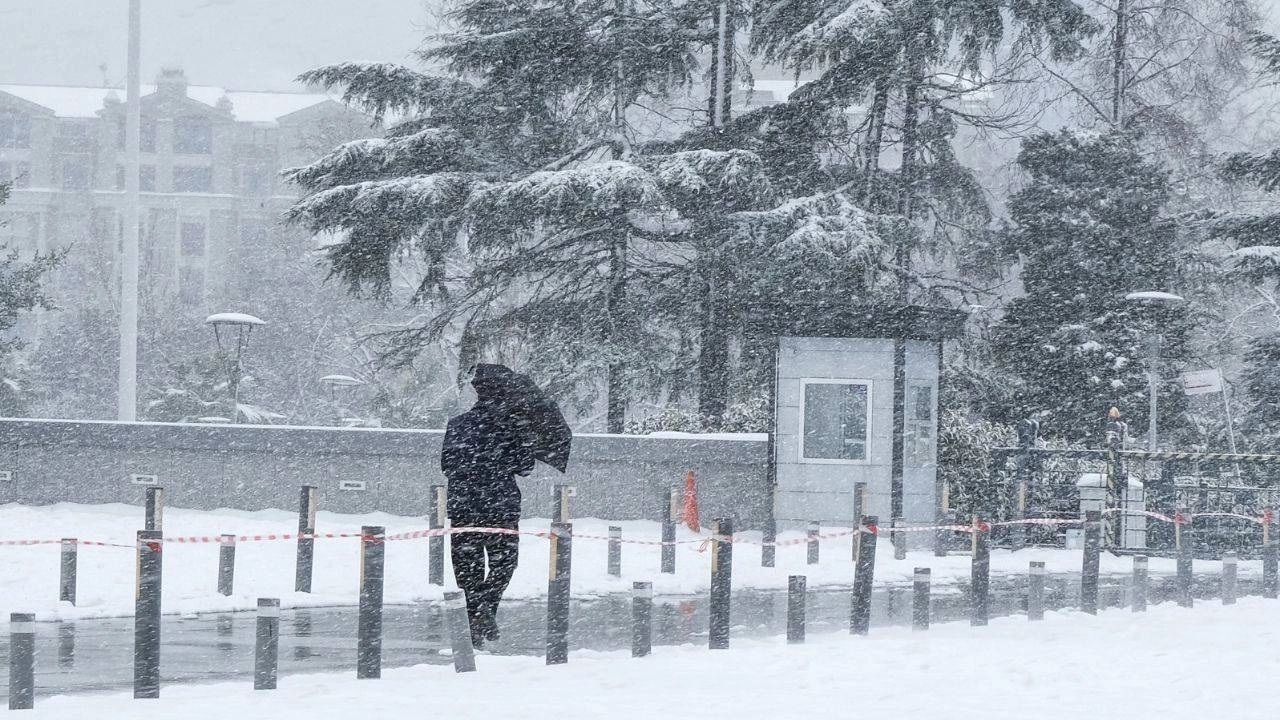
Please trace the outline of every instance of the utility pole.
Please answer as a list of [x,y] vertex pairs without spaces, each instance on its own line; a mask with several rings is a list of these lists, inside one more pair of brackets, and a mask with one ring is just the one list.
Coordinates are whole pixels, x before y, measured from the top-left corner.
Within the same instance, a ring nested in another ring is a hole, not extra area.
[[140,151],[141,129],[140,104],[140,60],[141,0],[129,0],[129,32],[126,89],[125,153],[125,184],[126,194],[120,276],[119,365],[118,384],[118,421],[132,422],[137,420],[137,362],[140,222]]

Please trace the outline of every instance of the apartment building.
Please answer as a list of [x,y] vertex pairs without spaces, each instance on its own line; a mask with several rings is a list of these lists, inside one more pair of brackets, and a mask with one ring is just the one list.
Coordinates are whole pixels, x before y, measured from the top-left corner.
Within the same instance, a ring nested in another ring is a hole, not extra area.
[[[281,221],[296,192],[277,177],[280,169],[308,162],[338,143],[369,134],[369,119],[323,94],[248,92],[189,85],[182,70],[165,70],[153,86],[143,86],[140,183],[142,212],[141,275],[144,302],[180,303],[195,311],[244,291],[248,283],[261,282],[272,258],[307,248],[305,234]],[[125,202],[124,91],[119,88],[0,85],[0,181],[12,182],[15,189],[8,203],[0,208],[0,240],[23,253],[66,246],[71,253],[54,281],[54,295],[62,306],[86,301],[109,307],[116,294]]]

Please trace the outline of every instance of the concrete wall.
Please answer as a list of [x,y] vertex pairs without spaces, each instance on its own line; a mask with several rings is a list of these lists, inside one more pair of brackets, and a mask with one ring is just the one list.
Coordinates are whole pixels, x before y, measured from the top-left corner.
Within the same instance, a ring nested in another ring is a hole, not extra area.
[[[426,515],[430,485],[445,483],[438,464],[443,431],[12,420],[0,420],[0,470],[13,473],[6,483],[0,475],[0,501],[38,505],[60,502],[141,504],[144,487],[131,482],[131,474],[157,475],[170,506],[200,509],[296,509],[300,484],[317,485],[321,509],[339,512],[383,511],[403,515]],[[543,466],[521,482],[525,517],[548,517],[553,483],[576,485],[571,514],[612,519],[657,519],[665,489],[682,484],[686,470],[697,472],[703,517],[736,516],[745,526],[756,526],[770,507],[766,473],[767,445],[762,436],[736,439],[586,435],[575,438],[571,463],[565,476]],[[364,481],[366,490],[340,490],[341,481]]]
[[[893,340],[870,339],[782,337],[779,341],[776,420],[777,434],[777,520],[781,528],[796,528],[812,520],[849,525],[853,520],[853,489],[856,482],[868,483],[867,514],[878,515],[885,526],[889,522],[893,412]],[[869,445],[866,460],[833,462],[805,460],[801,456],[802,385],[804,380],[861,380],[870,383]],[[936,489],[936,443],[915,457],[908,456],[904,472],[904,512],[909,523],[925,523],[933,521]],[[908,341],[906,364],[907,386],[931,386],[933,406],[931,436],[936,439],[937,345],[923,341]]]

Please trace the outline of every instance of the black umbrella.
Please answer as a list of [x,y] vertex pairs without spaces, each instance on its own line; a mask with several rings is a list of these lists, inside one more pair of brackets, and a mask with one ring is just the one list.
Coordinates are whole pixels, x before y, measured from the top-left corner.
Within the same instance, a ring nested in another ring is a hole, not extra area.
[[569,459],[572,439],[572,433],[559,408],[528,376],[514,372],[505,366],[494,364],[480,364],[476,366],[472,384],[481,400],[501,404],[528,435],[536,459],[565,473]]

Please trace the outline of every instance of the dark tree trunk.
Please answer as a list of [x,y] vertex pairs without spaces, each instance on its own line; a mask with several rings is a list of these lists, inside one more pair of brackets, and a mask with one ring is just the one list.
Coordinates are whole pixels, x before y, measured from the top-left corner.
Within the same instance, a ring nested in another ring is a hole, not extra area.
[[869,116],[869,124],[863,150],[863,171],[866,182],[862,198],[868,208],[872,207],[876,197],[876,188],[878,177],[880,156],[883,145],[883,132],[888,103],[890,79],[885,76],[876,80]]
[[[620,336],[620,321],[626,301],[627,236],[624,230],[616,235],[610,251],[610,285],[607,298],[607,345],[614,351],[623,340]],[[626,400],[625,364],[615,361],[609,364],[607,372],[607,432],[618,434],[623,432],[625,420]]]

